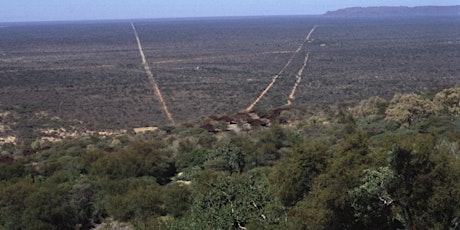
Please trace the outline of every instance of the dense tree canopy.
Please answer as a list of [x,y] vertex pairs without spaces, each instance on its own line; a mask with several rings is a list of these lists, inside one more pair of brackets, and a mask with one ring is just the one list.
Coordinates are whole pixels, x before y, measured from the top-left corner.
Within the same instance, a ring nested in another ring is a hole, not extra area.
[[150,134],[103,137],[94,136],[56,143],[37,142],[15,146],[3,146],[0,167],[0,229],[90,229],[100,225],[109,228],[124,226],[130,229],[443,229],[458,229],[460,225],[460,137],[458,105],[458,88],[441,91],[431,100],[418,95],[397,95],[388,103],[382,98],[371,98],[348,110],[331,107],[312,115],[299,109],[290,111],[289,120],[237,133],[231,131],[214,133],[188,126],[169,127]]

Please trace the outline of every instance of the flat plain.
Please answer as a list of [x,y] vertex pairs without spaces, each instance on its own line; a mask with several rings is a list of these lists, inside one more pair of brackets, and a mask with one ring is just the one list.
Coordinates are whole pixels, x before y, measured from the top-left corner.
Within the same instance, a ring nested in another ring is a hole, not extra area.
[[[292,61],[281,74],[273,86],[253,109],[262,110],[281,107],[286,104],[307,54],[309,58],[291,106],[313,107],[318,105],[351,104],[372,96],[379,96],[389,99],[396,93],[431,92],[460,85],[460,17],[364,18],[342,18],[311,16],[285,17],[214,18],[155,20],[134,20],[147,62],[169,109],[176,123],[193,122],[204,116],[245,110],[261,93],[292,57]],[[170,124],[145,72],[130,21],[89,22],[12,23],[0,25],[0,136],[16,136],[22,139],[33,138],[50,129],[63,128],[67,130],[114,130],[150,126],[164,126]],[[307,42],[305,37],[316,25],[316,28]],[[297,54],[296,49],[305,42]]]

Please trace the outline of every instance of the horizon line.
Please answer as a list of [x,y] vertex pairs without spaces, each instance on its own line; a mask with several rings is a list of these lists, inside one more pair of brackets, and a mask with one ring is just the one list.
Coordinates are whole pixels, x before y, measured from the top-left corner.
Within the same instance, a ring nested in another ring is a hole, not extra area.
[[276,17],[300,17],[304,16],[308,17],[317,16],[324,16],[325,12],[320,14],[283,14],[275,15],[277,14],[271,15],[241,15],[209,16],[198,16],[176,17],[155,17],[133,18],[112,18],[90,19],[61,19],[39,20],[33,21],[29,20],[17,21],[1,21],[0,24],[13,23],[50,23],[57,22],[55,23],[68,22],[90,22],[113,21],[128,21],[151,20],[157,20],[161,21],[172,20],[188,20],[211,19],[230,18],[228,19],[235,18],[253,18]]

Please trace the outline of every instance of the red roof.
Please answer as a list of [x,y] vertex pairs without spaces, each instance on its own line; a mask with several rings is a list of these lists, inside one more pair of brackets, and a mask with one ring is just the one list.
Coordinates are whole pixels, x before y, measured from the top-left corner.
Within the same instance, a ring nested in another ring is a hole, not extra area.
[[221,117],[216,119],[216,121],[219,121],[232,122],[235,120],[233,119],[228,116],[223,116]]
[[266,125],[266,123],[259,119],[257,119],[247,122],[252,125],[258,125],[262,126]]
[[201,128],[208,131],[209,132],[215,132],[216,130],[216,128],[211,124],[207,124],[203,125],[199,128]]
[[14,158],[13,158],[9,156],[2,156],[4,157],[0,157],[0,163],[9,163],[14,161]]
[[27,156],[35,154],[36,153],[30,150],[24,150],[23,153],[24,156]]

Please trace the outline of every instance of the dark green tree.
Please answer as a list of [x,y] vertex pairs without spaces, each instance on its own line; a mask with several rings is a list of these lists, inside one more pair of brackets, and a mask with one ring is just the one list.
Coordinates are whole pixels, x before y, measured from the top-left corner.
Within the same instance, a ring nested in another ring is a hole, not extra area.
[[23,162],[16,160],[16,161],[9,163],[0,163],[0,182],[2,181],[11,180],[18,177],[22,177],[25,173],[24,162]]
[[158,218],[166,213],[164,203],[164,194],[162,191],[160,186],[152,184],[153,185],[143,186],[131,190],[124,194],[114,195],[105,197],[105,206],[108,214],[117,220],[124,221],[129,221],[133,223],[140,223],[145,222],[153,218]]
[[354,212],[347,192],[358,185],[363,174],[363,170],[369,167],[371,160],[369,156],[368,138],[366,134],[357,130],[347,136],[336,145],[328,148],[331,154],[327,159],[327,163],[324,171],[313,180],[312,189],[301,201],[297,202],[290,213],[292,222],[296,228],[309,229],[358,229],[364,226],[354,224]]
[[329,156],[327,144],[321,141],[311,140],[313,141],[306,140],[303,144],[294,147],[292,151],[292,156],[284,160],[276,165],[270,177],[271,182],[275,188],[275,193],[286,206],[292,206],[311,191],[314,179],[324,171],[327,165],[327,160]]
[[234,144],[229,141],[225,141],[219,145],[216,150],[209,155],[204,165],[206,169],[210,169],[220,171],[224,171],[230,173],[239,173],[243,171],[245,161],[244,158],[244,154],[241,148]]
[[358,222],[362,222],[367,228],[383,229],[398,228],[412,229],[417,228],[440,229],[447,229],[458,224],[459,210],[460,186],[458,185],[460,174],[458,161],[441,148],[436,149],[436,139],[431,135],[420,135],[400,140],[400,144],[395,144],[389,153],[389,166],[374,170],[366,170],[361,185],[355,188],[349,192]]
[[377,170],[367,169],[362,180],[363,184],[348,192],[351,200],[351,204],[355,211],[356,225],[360,225],[367,229],[396,229],[404,227],[401,222],[397,220],[397,216],[393,212],[393,199],[388,192],[388,188],[394,188],[395,184],[395,174],[387,167],[382,167]]
[[102,189],[98,183],[87,178],[82,178],[74,183],[70,191],[70,197],[72,205],[74,206],[77,212],[76,215],[77,221],[82,229],[88,229],[94,226],[92,225],[98,222],[103,218],[104,211],[102,205],[99,205],[98,199],[101,199],[98,192]]
[[0,228],[5,229],[18,230],[26,228],[26,222],[21,221],[22,216],[27,207],[25,201],[29,196],[37,191],[38,187],[31,183],[26,180],[14,183],[10,183],[0,184]]
[[48,183],[43,185],[35,192],[27,197],[24,201],[26,208],[23,213],[21,221],[26,224],[24,229],[38,230],[47,229],[74,229],[78,223],[77,212],[77,208],[73,205],[70,193],[71,187],[69,183],[65,182],[60,184]]
[[199,189],[193,194],[194,198],[189,214],[180,219],[178,222],[173,223],[171,228],[176,229],[247,229],[265,229],[274,224],[278,221],[273,198],[269,194],[267,181],[255,181],[245,175],[239,175],[235,174],[230,176],[221,175],[212,180],[200,182]]
[[103,176],[112,179],[118,179],[134,177],[152,176],[156,178],[159,184],[166,184],[170,182],[170,178],[175,175],[176,171],[174,161],[168,152],[164,151],[162,146],[155,142],[134,142],[129,145],[127,149],[121,150],[115,153],[106,154],[102,157],[97,158],[97,160],[91,164],[89,171],[91,175]]

